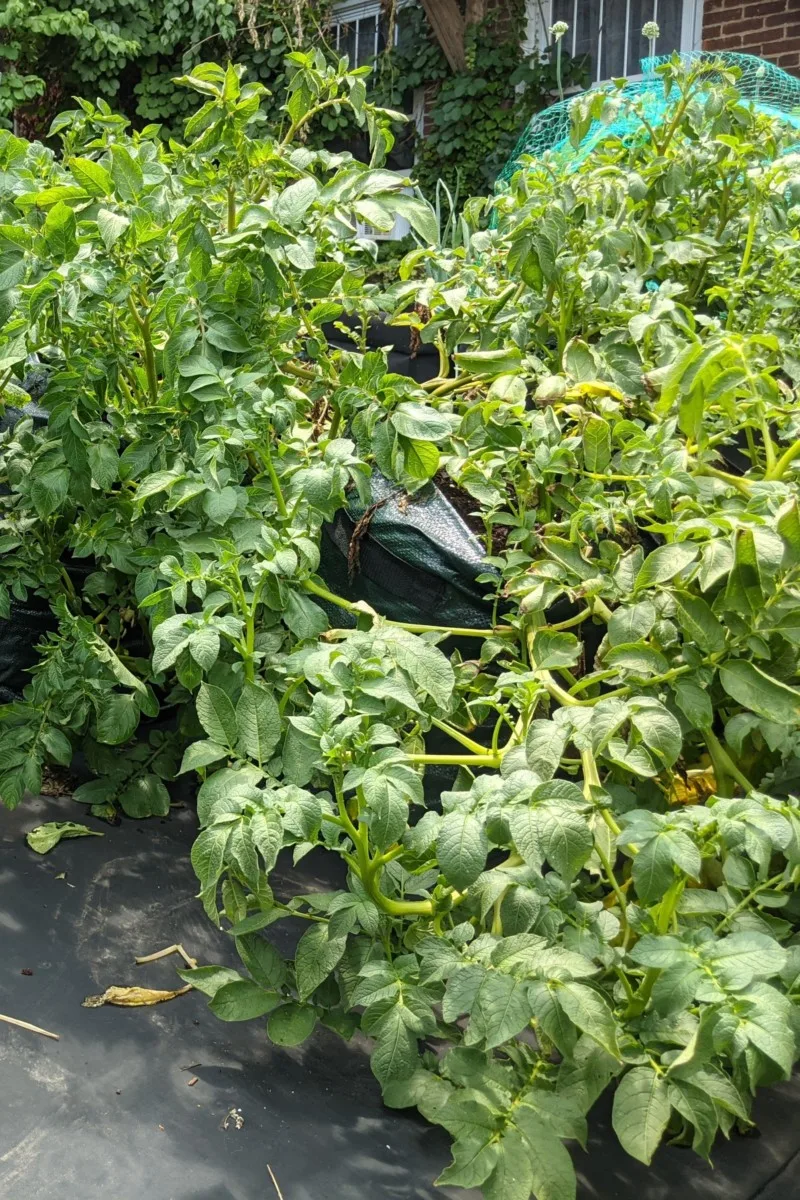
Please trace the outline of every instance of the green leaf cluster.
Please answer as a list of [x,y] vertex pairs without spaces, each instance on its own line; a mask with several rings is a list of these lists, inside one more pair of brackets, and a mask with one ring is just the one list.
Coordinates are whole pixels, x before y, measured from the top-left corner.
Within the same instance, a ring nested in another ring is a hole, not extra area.
[[[263,1019],[274,1044],[293,1047],[322,1023],[347,1038],[360,1028],[387,1105],[416,1108],[453,1138],[453,1160],[440,1181],[497,1200],[569,1200],[576,1188],[568,1142],[585,1143],[587,1114],[606,1088],[613,1087],[613,1125],[626,1151],[647,1164],[666,1137],[709,1157],[716,1137],[748,1124],[754,1091],[789,1076],[796,1058],[800,845],[800,538],[797,395],[800,208],[785,126],[741,104],[734,74],[667,63],[661,73],[673,102],[671,124],[631,142],[608,136],[577,170],[555,159],[520,171],[488,217],[483,200],[467,206],[459,249],[426,243],[433,211],[382,163],[395,116],[372,107],[347,68],[296,55],[282,130],[265,122],[260,89],[235,68],[203,64],[180,82],[204,97],[182,144],[132,136],[87,104],[63,155],[2,136],[0,367],[13,390],[31,348],[49,346],[48,425],[25,418],[0,437],[0,600],[47,597],[58,619],[22,700],[0,710],[0,795],[10,805],[38,786],[42,764],[82,747],[99,775],[76,798],[134,816],[169,811],[168,781],[180,771],[198,774],[198,837],[191,856],[205,912],[233,937],[247,975],[212,966],[185,973],[222,1020]],[[438,469],[472,498],[488,551],[482,579],[493,608],[482,630],[397,622],[330,590],[319,575],[321,531],[355,488],[368,506],[370,470],[377,464],[414,503]],[[389,373],[384,352],[333,349],[323,333],[328,322],[382,310],[440,347],[441,376],[422,386]],[[368,281],[373,248],[355,232],[366,200],[390,216],[410,200],[420,242],[386,295]],[[309,147],[301,135],[318,113],[346,105],[373,141],[371,166]],[[284,895],[286,870],[313,851],[339,856],[344,882],[337,890]],[[277,952],[268,931],[280,919],[304,925],[292,962]],[[432,805],[424,787],[427,768],[452,767],[451,782]],[[91,556],[94,568],[78,589],[76,563]],[[149,726],[137,727],[164,712],[171,732]]]

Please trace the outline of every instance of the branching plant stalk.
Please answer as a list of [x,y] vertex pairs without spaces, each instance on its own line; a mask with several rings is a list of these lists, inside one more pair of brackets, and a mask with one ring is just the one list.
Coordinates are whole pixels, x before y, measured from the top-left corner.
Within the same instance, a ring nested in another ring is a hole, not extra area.
[[147,380],[150,403],[157,406],[159,400],[158,381],[151,333],[150,316],[149,311],[145,310],[144,316],[140,314],[132,294],[128,295],[128,306],[141,335],[145,370]]
[[[663,968],[652,967],[647,969],[643,980],[623,1015],[623,1019],[629,1019],[643,1014],[649,1003],[656,982]],[[681,878],[676,880],[666,892],[658,907],[656,919],[656,927],[659,934],[666,934],[669,930],[673,915],[685,886],[685,879]]]

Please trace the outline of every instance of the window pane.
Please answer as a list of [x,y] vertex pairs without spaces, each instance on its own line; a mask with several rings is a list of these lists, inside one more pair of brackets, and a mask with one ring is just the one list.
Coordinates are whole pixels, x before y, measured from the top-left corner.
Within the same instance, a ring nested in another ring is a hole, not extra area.
[[605,79],[622,76],[625,68],[625,40],[627,0],[604,0],[603,12],[599,77]]
[[356,65],[361,66],[371,63],[376,53],[376,34],[378,22],[377,15],[358,20],[358,60]]
[[[647,21],[656,19],[661,30],[656,49],[657,54],[667,54],[680,48],[684,0],[552,0],[549,12],[551,23],[564,20],[571,28],[563,43],[565,51],[588,57],[589,81],[594,82],[624,75],[639,75],[641,60],[648,54],[648,41],[641,36],[641,28]],[[602,13],[602,38],[599,32]]]
[[356,27],[354,23],[341,23],[340,28],[338,51],[340,56],[347,56],[351,66],[355,65]]
[[599,0],[578,0],[577,7],[577,18],[574,23],[576,31],[575,46],[575,53],[576,57],[588,56],[587,67],[589,81],[593,82],[597,76],[597,35],[599,24]]
[[668,54],[681,48],[681,35],[683,0],[658,0],[657,6],[654,0],[631,0],[631,16],[630,20],[628,74],[634,74],[640,71],[639,62],[649,54],[649,42],[641,36],[642,26],[648,21],[656,19],[660,30],[660,36],[656,45],[656,55]]
[[566,52],[571,53],[574,44],[574,54],[580,58],[588,56],[587,68],[589,81],[594,82],[597,77],[597,38],[599,26],[600,0],[559,0],[554,0],[552,8],[553,21],[565,21],[569,26],[569,32],[564,39],[563,46]]

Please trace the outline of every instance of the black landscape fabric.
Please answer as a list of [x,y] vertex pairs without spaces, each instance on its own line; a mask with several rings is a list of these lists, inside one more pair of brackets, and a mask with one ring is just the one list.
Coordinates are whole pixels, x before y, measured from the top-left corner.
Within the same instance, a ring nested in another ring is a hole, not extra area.
[[[383,1108],[363,1043],[346,1044],[328,1030],[317,1033],[303,1048],[287,1051],[268,1045],[262,1020],[230,1025],[217,1020],[197,991],[151,1008],[83,1008],[80,1002],[112,985],[178,987],[177,957],[136,967],[133,959],[179,941],[202,963],[238,964],[230,939],[209,924],[198,901],[188,853],[196,830],[191,806],[174,810],[169,820],[103,825],[69,799],[38,798],[0,817],[0,1011],[60,1034],[59,1042],[0,1023],[0,1198],[8,1200],[273,1200],[270,1166],[285,1200],[475,1200],[476,1193],[432,1186],[449,1159],[447,1136],[416,1116]],[[591,1113],[589,1154],[573,1146],[580,1177],[578,1200],[675,1200],[790,1200],[800,1194],[800,1084],[796,1081],[759,1093],[754,1111],[761,1137],[737,1137],[715,1148],[715,1171],[678,1147],[660,1149],[650,1170],[628,1158],[615,1142],[603,1102]],[[85,820],[106,836],[61,842],[48,856],[36,856],[23,841],[26,830],[50,820]],[[273,881],[284,894],[332,886],[313,854],[294,870],[288,862]],[[269,931],[285,953],[299,932],[283,922]]]

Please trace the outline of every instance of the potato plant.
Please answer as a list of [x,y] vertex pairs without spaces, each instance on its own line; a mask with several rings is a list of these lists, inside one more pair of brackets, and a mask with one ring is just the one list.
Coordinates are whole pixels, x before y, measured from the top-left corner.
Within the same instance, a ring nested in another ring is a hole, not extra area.
[[[182,972],[223,1020],[263,1019],[275,1045],[298,1046],[322,1023],[345,1038],[362,1031],[387,1105],[415,1108],[453,1136],[453,1160],[438,1180],[498,1200],[569,1200],[577,1190],[568,1141],[585,1145],[588,1111],[612,1087],[614,1130],[628,1153],[648,1164],[664,1138],[709,1157],[716,1137],[747,1128],[755,1088],[788,1077],[798,1053],[800,816],[798,804],[800,537],[797,400],[800,177],[789,128],[741,103],[734,73],[669,64],[661,72],[670,101],[664,126],[624,143],[610,138],[580,166],[555,157],[518,174],[486,229],[482,201],[467,206],[457,247],[437,246],[434,214],[379,163],[391,116],[364,104],[362,74],[299,55],[283,130],[260,127],[258,94],[235,70],[204,66],[185,82],[207,96],[181,144],[162,145],[152,130],[130,137],[110,112],[86,105],[63,127],[64,155],[5,139],[2,362],[7,393],[31,348],[52,362],[46,427],[25,418],[1,438],[3,579],[11,597],[47,596],[59,620],[23,699],[0,712],[1,794],[8,804],[37,787],[42,762],[82,749],[99,776],[75,794],[95,811],[168,812],[167,779],[199,773],[199,834],[191,855],[207,915],[233,936],[244,970],[208,966]],[[442,469],[472,498],[487,540],[487,622],[482,630],[397,622],[330,591],[319,574],[319,531],[355,487],[366,499],[373,464],[412,494]],[[388,373],[382,354],[331,351],[322,324],[383,307],[440,349],[441,375],[424,387]],[[348,103],[370,129],[376,154],[370,167],[303,146],[302,131],[318,111]],[[400,211],[421,239],[387,296],[365,283],[371,249],[356,223],[385,227]],[[269,882],[279,854],[338,856],[341,887],[287,898]],[[293,960],[284,960],[264,931],[285,919],[300,933]],[[621,99],[613,93],[575,105],[575,132]],[[425,768],[452,767],[452,785],[426,803]],[[74,563],[91,555],[96,563],[79,594]],[[134,741],[141,719],[173,715]],[[428,733],[449,738],[449,752],[434,754]]]

